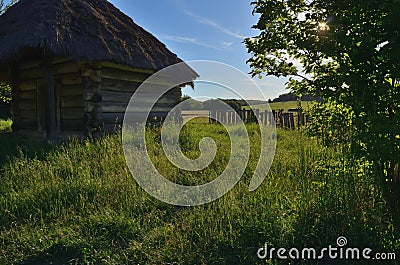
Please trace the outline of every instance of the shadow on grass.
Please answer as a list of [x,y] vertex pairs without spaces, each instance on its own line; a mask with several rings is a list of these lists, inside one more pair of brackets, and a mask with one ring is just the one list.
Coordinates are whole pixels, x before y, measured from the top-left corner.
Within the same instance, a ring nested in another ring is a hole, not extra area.
[[78,250],[70,249],[72,250],[66,250],[62,247],[61,246],[58,250],[56,245],[52,249],[43,254],[43,257],[32,258],[32,260],[26,261],[21,264],[22,265],[42,265],[63,264],[73,264],[69,261],[77,259],[78,255]]
[[13,160],[15,158],[23,156],[30,158],[36,157],[40,159],[44,158],[46,154],[53,148],[49,143],[43,140],[35,139],[28,137],[21,136],[7,131],[0,132],[0,168],[9,161]]

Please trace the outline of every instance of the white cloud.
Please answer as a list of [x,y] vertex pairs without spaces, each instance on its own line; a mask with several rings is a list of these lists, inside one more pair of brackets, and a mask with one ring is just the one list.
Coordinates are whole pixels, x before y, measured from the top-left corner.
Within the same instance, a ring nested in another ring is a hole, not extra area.
[[195,38],[186,37],[169,35],[164,35],[160,38],[167,40],[178,42],[185,43],[193,44],[201,46],[218,50],[222,50],[220,49],[222,48],[214,46],[210,44],[200,41]]
[[243,36],[230,30],[225,28],[214,21],[210,19],[199,16],[191,12],[187,11],[185,11],[185,14],[191,17],[196,21],[202,24],[210,26],[226,34],[236,38],[243,39],[247,37],[245,36]]
[[229,47],[233,45],[235,43],[231,42],[226,42],[225,40],[223,43],[222,41],[222,46],[227,47]]

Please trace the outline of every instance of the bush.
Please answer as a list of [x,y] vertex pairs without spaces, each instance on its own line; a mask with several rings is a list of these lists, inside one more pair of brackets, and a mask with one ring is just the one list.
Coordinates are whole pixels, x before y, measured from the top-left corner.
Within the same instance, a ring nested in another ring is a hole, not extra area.
[[323,145],[328,146],[347,144],[351,143],[354,131],[352,126],[354,118],[354,114],[351,109],[347,108],[343,105],[332,102],[328,102],[326,103],[320,103],[313,106],[308,112],[311,122],[307,126],[307,134],[310,136],[316,136],[317,138],[322,140]]
[[1,84],[0,84],[0,103],[4,103],[8,104],[11,103],[12,98],[11,93],[11,87],[9,85]]

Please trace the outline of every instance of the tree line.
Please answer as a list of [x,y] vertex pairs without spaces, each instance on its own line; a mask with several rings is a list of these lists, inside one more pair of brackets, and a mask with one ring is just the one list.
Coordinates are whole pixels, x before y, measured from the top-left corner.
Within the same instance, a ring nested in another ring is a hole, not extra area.
[[192,110],[225,110],[229,109],[229,107],[237,111],[241,110],[244,106],[248,106],[248,104],[245,100],[227,99],[212,99],[202,102],[191,98],[190,96],[184,95],[182,99],[181,109],[185,111]]

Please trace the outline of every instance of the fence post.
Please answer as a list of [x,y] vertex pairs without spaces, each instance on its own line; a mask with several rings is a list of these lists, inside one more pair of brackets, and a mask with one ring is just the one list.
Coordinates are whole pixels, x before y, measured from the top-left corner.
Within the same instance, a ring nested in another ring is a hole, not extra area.
[[294,130],[295,128],[295,126],[294,113],[289,113],[290,128],[290,129]]
[[265,112],[260,112],[260,123],[265,125],[266,123],[265,124],[266,120],[266,117]]
[[274,119],[275,125],[277,123],[277,119],[276,112],[275,110],[272,110],[272,118]]
[[283,113],[282,116],[282,121],[283,121],[281,125],[281,127],[285,128],[286,130],[287,128],[287,113]]
[[283,128],[285,129],[289,129],[289,113],[283,113],[282,117],[283,119]]
[[279,110],[278,115],[279,120],[280,124],[280,127],[283,128],[284,126],[284,116],[282,110]]
[[268,111],[267,109],[265,112],[266,119],[265,122],[266,125],[270,125],[274,124],[272,122],[273,117],[273,113]]
[[297,113],[297,129],[300,129],[301,125],[302,127],[301,120],[301,114],[302,112],[300,108],[298,108]]
[[260,119],[261,121],[260,114],[260,110],[259,109],[255,109],[255,114],[254,112],[255,116],[255,120],[258,124],[258,119]]

